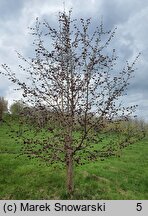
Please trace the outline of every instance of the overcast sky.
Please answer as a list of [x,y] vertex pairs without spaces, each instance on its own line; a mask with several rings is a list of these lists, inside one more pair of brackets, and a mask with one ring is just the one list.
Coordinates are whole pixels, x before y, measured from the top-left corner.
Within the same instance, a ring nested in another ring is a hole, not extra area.
[[[81,17],[85,18],[92,17],[92,26],[96,24],[102,16],[105,28],[110,29],[117,27],[116,35],[112,43],[113,48],[116,48],[117,55],[120,57],[120,63],[124,63],[125,59],[131,61],[140,51],[142,54],[137,63],[137,69],[135,73],[135,77],[132,82],[128,92],[128,96],[124,99],[125,103],[129,105],[138,104],[139,106],[136,113],[139,117],[148,121],[148,1],[146,0],[65,0],[65,8],[67,9],[73,8],[73,16],[78,18]],[[31,56],[32,43],[33,39],[29,33],[28,27],[33,25],[36,17],[47,19],[51,25],[55,25],[57,17],[57,13],[63,9],[63,0],[0,0],[0,64],[6,63],[16,71],[19,63],[15,51],[16,50],[22,53],[26,56]],[[18,93],[14,92],[11,83],[0,74],[0,96],[6,97],[11,105],[13,99],[17,99],[21,96]]]

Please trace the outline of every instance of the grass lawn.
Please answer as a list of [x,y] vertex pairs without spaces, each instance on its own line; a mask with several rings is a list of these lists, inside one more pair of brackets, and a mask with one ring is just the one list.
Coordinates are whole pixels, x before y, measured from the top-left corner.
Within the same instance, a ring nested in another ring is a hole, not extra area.
[[[105,161],[89,162],[84,165],[75,167],[75,191],[72,199],[103,199],[107,200],[124,199],[134,199],[141,200],[148,199],[148,137],[145,137],[143,140],[139,141],[134,144],[124,148],[120,156],[121,157],[111,157],[104,160]],[[20,146],[16,144],[15,140],[9,137],[6,133],[8,129],[3,123],[0,127],[0,199],[19,199],[23,200],[28,199],[67,199],[65,183],[65,168],[61,169],[61,167],[47,166],[43,163],[41,163],[35,159],[30,160],[24,155],[17,157],[20,150]]]

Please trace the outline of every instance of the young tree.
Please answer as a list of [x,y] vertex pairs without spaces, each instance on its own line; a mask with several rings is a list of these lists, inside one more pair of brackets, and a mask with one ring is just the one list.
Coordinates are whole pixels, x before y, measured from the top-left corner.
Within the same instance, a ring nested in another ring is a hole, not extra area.
[[[74,186],[73,181],[75,163],[81,164],[86,160],[96,160],[100,155],[100,148],[94,147],[99,145],[101,141],[98,131],[103,127],[104,123],[117,118],[125,119],[134,112],[136,106],[125,107],[118,101],[125,92],[133,75],[135,63],[138,57],[130,64],[127,62],[123,69],[118,72],[116,65],[117,59],[114,48],[109,55],[107,50],[112,38],[114,37],[115,31],[105,31],[102,23],[95,28],[94,32],[91,32],[91,19],[72,20],[70,10],[68,14],[64,11],[59,13],[58,20],[59,28],[57,29],[51,27],[47,21],[40,23],[37,18],[35,27],[31,29],[35,39],[33,43],[35,47],[35,56],[26,60],[19,52],[18,56],[25,64],[25,66],[19,65],[19,68],[27,74],[27,81],[18,79],[8,66],[4,63],[2,66],[4,70],[2,73],[9,77],[12,82],[18,85],[23,92],[24,102],[29,104],[31,108],[25,110],[25,120],[29,125],[33,126],[31,139],[27,134],[26,129],[24,132],[24,152],[29,155],[43,159],[47,162],[52,163],[56,161],[60,161],[66,165],[67,175],[67,190],[69,194],[72,194]],[[47,125],[43,127],[34,120],[34,116],[38,117],[40,123],[40,116],[46,116],[46,121]],[[37,135],[36,131],[42,133],[42,138]]]
[[7,106],[8,104],[8,102],[3,98],[5,97],[0,97],[0,123],[2,121],[2,117],[4,112],[8,110]]

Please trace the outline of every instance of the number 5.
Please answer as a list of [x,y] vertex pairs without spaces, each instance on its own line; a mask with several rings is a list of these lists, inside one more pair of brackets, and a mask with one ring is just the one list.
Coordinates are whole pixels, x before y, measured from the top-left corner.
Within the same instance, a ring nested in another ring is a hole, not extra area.
[[142,203],[137,203],[137,208],[136,209],[137,211],[141,211],[142,209]]

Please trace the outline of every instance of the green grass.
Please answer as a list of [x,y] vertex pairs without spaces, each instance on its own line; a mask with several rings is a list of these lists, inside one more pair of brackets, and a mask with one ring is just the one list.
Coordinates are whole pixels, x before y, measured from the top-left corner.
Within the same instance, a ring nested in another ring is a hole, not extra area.
[[[148,138],[144,138],[143,140],[139,141],[134,144],[124,148],[120,156],[121,157],[111,157],[104,160],[105,161],[89,162],[84,165],[75,167],[75,191],[72,199],[144,199],[148,199],[148,148]],[[21,147],[11,138],[6,133],[8,129],[5,124],[1,124],[0,127],[0,199],[39,199],[68,199],[66,192],[65,181],[66,177],[65,174],[65,170],[54,166],[47,166],[35,159],[30,160],[24,155],[17,157]]]

